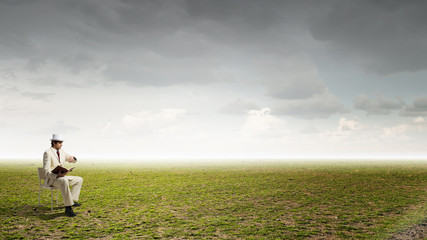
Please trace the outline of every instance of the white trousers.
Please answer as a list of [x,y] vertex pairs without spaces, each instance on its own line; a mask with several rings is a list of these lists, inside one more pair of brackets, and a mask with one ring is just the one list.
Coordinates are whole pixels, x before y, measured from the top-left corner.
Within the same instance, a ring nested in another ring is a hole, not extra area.
[[[76,176],[66,176],[58,178],[57,178],[53,183],[52,185],[60,188],[64,202],[65,206],[72,206],[74,203],[74,201],[78,201],[83,181],[83,178]],[[70,191],[70,186],[72,187]]]

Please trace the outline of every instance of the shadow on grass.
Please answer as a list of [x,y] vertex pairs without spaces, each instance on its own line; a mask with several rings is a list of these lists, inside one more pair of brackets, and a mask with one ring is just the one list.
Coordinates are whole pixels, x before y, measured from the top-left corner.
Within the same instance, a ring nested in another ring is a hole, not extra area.
[[42,214],[37,215],[38,218],[42,220],[50,220],[60,217],[66,217],[65,213],[63,212],[58,212],[60,213],[56,212],[58,213]]
[[32,212],[26,211],[28,215],[35,216],[42,220],[51,220],[60,217],[66,217],[65,212],[65,208],[61,206],[54,207],[52,211],[49,206],[45,206],[35,205],[36,206],[31,206],[29,207],[33,210]]
[[[65,207],[63,206],[54,207],[52,211],[49,206],[42,206],[37,205],[33,206],[25,206],[28,208],[32,209],[31,211],[25,210],[23,211],[23,215],[28,217],[30,216],[34,216],[42,220],[51,220],[60,217],[68,217],[65,213]],[[77,210],[78,209],[73,208],[74,212],[78,215],[85,215],[85,213]]]
[[65,213],[65,209],[63,206],[59,206],[55,207],[51,210],[50,206],[36,205],[13,205],[15,206],[7,207],[0,207],[0,216],[13,217],[13,216],[26,217],[36,217],[42,220],[51,220],[60,217],[66,217]]

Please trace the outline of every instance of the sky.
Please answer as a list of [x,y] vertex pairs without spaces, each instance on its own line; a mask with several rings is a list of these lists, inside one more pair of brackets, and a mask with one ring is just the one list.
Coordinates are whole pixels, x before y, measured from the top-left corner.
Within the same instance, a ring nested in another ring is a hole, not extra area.
[[63,0],[0,0],[0,159],[41,158],[44,151],[49,148],[52,133],[62,134],[65,140],[63,150],[82,159],[220,159],[383,158],[426,159],[427,129],[427,2],[423,1],[277,0],[176,0],[172,1],[108,0],[67,1]]

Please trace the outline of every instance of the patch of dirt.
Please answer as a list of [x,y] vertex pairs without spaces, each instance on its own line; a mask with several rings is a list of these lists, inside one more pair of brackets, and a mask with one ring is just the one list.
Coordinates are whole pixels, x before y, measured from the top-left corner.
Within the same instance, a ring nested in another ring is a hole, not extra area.
[[416,225],[405,230],[404,231],[393,234],[389,239],[390,240],[410,240],[423,239],[427,239],[427,222],[424,222],[424,223]]

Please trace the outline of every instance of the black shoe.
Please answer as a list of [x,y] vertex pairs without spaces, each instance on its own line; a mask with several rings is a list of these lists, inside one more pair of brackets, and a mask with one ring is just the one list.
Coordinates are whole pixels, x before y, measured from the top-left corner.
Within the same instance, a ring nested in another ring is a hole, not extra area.
[[76,202],[72,205],[72,206],[76,207],[81,206],[81,204]]
[[76,216],[76,215],[72,209],[71,206],[69,206],[65,208],[65,213],[68,217],[72,217]]

